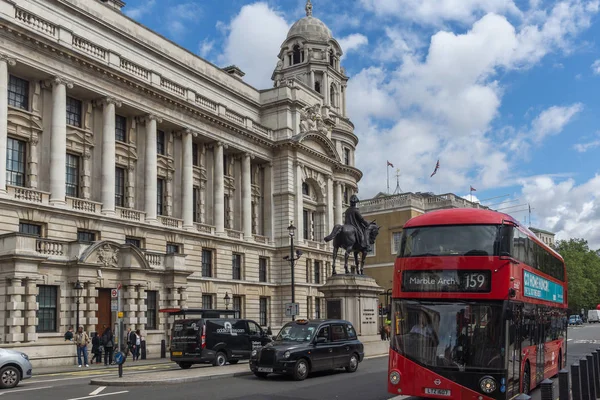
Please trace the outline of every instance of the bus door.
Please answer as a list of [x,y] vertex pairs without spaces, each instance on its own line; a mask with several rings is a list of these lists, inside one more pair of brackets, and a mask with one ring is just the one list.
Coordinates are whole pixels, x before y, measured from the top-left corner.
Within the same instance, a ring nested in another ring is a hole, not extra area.
[[520,369],[522,356],[521,345],[524,332],[523,325],[523,305],[518,303],[510,303],[505,323],[506,329],[506,336],[507,340],[506,347],[507,382],[506,389],[507,398],[512,398],[520,394]]

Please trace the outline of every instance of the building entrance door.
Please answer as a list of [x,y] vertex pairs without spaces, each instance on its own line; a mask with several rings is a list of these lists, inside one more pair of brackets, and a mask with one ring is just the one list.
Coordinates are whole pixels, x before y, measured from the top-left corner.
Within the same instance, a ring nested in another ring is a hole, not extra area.
[[111,297],[111,289],[99,288],[98,291],[98,295],[96,299],[96,302],[98,306],[98,310],[97,314],[98,322],[96,326],[96,331],[101,336],[104,330],[103,326],[112,327]]

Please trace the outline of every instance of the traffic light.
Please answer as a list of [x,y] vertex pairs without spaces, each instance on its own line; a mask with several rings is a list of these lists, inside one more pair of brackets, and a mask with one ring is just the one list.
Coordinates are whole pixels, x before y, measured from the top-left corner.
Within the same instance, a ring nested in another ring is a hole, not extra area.
[[382,304],[379,304],[378,308],[379,314],[377,315],[382,316],[384,315],[384,310]]

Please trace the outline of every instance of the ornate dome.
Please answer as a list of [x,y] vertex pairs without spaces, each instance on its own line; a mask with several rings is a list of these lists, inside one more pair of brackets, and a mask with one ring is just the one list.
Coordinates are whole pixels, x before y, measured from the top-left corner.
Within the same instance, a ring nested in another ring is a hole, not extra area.
[[288,33],[287,38],[297,35],[299,35],[310,41],[316,41],[327,42],[332,38],[332,34],[329,28],[320,20],[312,16],[312,5],[310,0],[308,0],[305,8],[307,16],[299,20],[293,24]]

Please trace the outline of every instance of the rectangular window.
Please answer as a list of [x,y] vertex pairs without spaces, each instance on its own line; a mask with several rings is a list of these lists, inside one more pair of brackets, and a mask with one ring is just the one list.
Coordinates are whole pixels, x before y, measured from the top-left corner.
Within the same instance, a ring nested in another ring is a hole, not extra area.
[[232,257],[232,279],[237,280],[241,280],[242,278],[242,256],[239,254],[233,254]]
[[232,301],[232,306],[233,310],[235,310],[239,311],[239,318],[243,318],[242,301],[242,297],[240,296],[233,296]]
[[26,110],[30,109],[29,108],[29,81],[10,75],[9,79],[8,88],[8,105]]
[[223,167],[224,175],[227,176],[229,175],[228,165],[229,159],[227,155],[223,155]]
[[157,214],[159,215],[163,215],[163,199],[164,191],[163,193],[164,187],[164,180],[159,178],[158,180],[157,178]]
[[37,224],[25,222],[20,222],[19,225],[19,232],[23,234],[27,234],[32,235],[39,237],[43,236],[42,235],[42,228],[40,224]]
[[38,295],[35,297],[38,304],[38,308],[37,313],[38,323],[36,331],[39,333],[50,332],[57,332],[57,286],[40,285],[38,288]]
[[6,178],[7,184],[24,187],[26,183],[26,142],[8,137],[7,140]]
[[315,261],[314,264],[314,283],[319,284],[321,283],[321,262],[319,261]]
[[200,189],[194,185],[193,190],[193,222],[199,222],[201,221],[199,212],[200,208],[199,202],[200,198]]
[[213,307],[213,296],[210,294],[206,294],[202,295],[202,308],[205,309],[212,309]]
[[310,189],[309,185],[305,182],[303,182],[302,185],[302,194],[306,196],[310,196]]
[[321,298],[319,297],[315,297],[315,319],[320,319],[321,317]]
[[145,301],[146,309],[146,321],[145,330],[157,330],[157,323],[158,301],[158,291],[146,291],[146,297]]
[[125,201],[125,172],[124,168],[116,167],[115,170],[115,205],[120,207],[124,207]]
[[180,252],[181,245],[180,244],[172,243],[167,243],[166,248],[166,253],[169,254],[179,254]]
[[347,188],[344,188],[343,195],[344,199],[344,203],[347,204],[349,204],[349,193]]
[[306,281],[307,283],[311,283],[312,274],[311,267],[312,263],[310,259],[306,259],[305,265],[306,275]]
[[129,244],[138,248],[139,249],[143,248],[142,247],[142,240],[138,238],[130,237],[126,237],[125,242],[127,244]]
[[268,298],[262,296],[259,300],[259,322],[261,326],[267,326],[268,324]]
[[66,195],[72,197],[78,197],[79,193],[79,157],[75,155],[67,153],[66,156]]
[[224,223],[226,229],[231,229],[231,218],[230,220],[231,215],[231,211],[230,198],[228,194],[224,195],[224,199],[225,219]]
[[164,131],[158,130],[157,133],[157,154],[164,155],[165,155],[165,135]]
[[267,268],[267,259],[260,256],[259,261],[259,282],[266,282],[268,281]]
[[82,124],[82,101],[78,100],[71,97],[67,97],[66,102],[67,124],[73,126],[81,128]]
[[312,315],[313,311],[313,306],[312,297],[308,296],[306,299],[307,303],[307,310],[306,315],[310,317]]
[[116,141],[125,142],[126,142],[127,136],[126,132],[127,124],[127,118],[123,116],[117,115],[115,117],[115,137]]
[[212,250],[207,249],[203,249],[202,252],[202,277],[212,277],[212,257],[213,253]]
[[344,162],[346,165],[350,165],[350,150],[348,148],[344,148]]
[[392,254],[398,254],[400,247],[402,235],[402,232],[393,232],[392,235]]
[[78,230],[77,235],[77,240],[78,242],[89,243],[96,241],[96,232],[84,230]]
[[192,149],[193,165],[195,166],[199,166],[199,160],[198,145],[197,143],[193,143],[192,145]]
[[310,236],[309,234],[310,232],[310,220],[309,211],[305,209],[303,211],[303,239],[308,240]]

